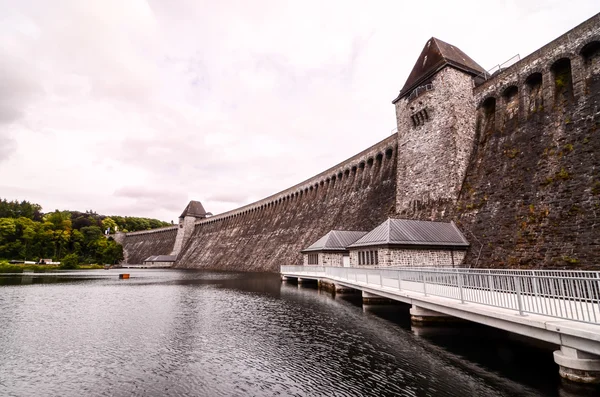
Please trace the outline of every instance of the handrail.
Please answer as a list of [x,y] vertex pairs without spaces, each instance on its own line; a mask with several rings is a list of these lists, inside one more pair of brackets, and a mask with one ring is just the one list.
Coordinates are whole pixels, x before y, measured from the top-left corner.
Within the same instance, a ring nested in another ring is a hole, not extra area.
[[600,272],[594,271],[566,270],[475,269],[453,268],[373,268],[306,266],[281,266],[281,273],[285,275],[325,278],[341,281],[359,286],[364,285],[391,290],[403,290],[422,293],[426,296],[436,296],[502,308],[516,310],[519,314],[530,313],[594,324],[600,324]]
[[419,96],[423,93],[434,89],[433,84],[429,83],[431,84],[426,84],[418,87],[414,89],[411,93],[408,98],[408,101],[411,101]]

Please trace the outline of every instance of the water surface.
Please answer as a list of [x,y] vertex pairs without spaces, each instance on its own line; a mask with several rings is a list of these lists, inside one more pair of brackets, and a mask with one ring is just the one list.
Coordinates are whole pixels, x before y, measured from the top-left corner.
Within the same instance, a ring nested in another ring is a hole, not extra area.
[[541,396],[545,395],[576,396],[594,395],[588,390],[566,388],[561,383],[549,349],[532,347],[484,327],[455,327],[436,329],[411,329],[406,307],[363,308],[359,300],[333,298],[330,294],[281,283],[277,275],[160,270],[128,270],[132,279],[118,280],[118,270],[60,273],[53,275],[0,276],[0,396],[267,396]]

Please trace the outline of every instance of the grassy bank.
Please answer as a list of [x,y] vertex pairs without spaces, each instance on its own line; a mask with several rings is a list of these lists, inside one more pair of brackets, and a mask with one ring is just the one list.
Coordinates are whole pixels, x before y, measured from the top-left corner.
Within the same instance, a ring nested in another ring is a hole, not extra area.
[[[5,261],[0,261],[0,273],[12,273],[33,272],[38,273],[49,272],[64,269],[60,266],[54,265],[46,265],[24,264],[10,264]],[[77,269],[103,269],[103,265],[93,264],[86,264],[82,265],[78,265]]]

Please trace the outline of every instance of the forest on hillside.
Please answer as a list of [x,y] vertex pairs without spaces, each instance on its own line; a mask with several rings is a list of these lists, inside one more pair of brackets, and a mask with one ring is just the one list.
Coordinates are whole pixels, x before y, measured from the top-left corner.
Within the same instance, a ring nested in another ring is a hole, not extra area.
[[58,211],[43,213],[41,205],[24,201],[10,201],[0,198],[0,259],[38,261],[41,257],[61,261],[68,257],[68,261],[79,263],[100,263],[113,264],[123,259],[123,248],[109,235],[119,231],[131,231],[148,230],[170,225],[170,223],[148,218],[99,215],[90,209],[84,212],[76,211]]

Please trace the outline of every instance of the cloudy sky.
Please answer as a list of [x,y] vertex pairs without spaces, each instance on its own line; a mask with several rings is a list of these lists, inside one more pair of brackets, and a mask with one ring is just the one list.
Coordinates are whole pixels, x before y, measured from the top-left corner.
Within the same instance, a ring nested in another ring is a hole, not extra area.
[[343,160],[388,136],[396,125],[392,101],[403,84],[426,41],[433,36],[458,46],[487,70],[519,53],[525,56],[598,12],[598,0],[464,1],[382,1],[320,0],[316,1],[86,0],[0,0],[0,197],[38,202],[47,212],[55,209],[92,210],[105,214],[155,217],[166,221],[175,220],[190,199],[198,199],[215,214],[255,201],[299,182]]

